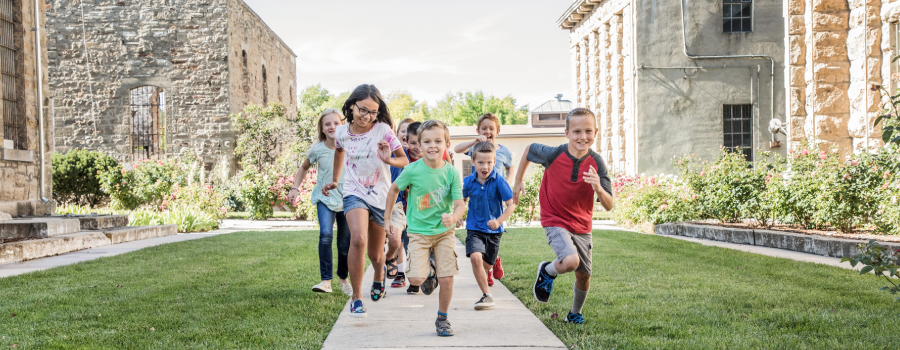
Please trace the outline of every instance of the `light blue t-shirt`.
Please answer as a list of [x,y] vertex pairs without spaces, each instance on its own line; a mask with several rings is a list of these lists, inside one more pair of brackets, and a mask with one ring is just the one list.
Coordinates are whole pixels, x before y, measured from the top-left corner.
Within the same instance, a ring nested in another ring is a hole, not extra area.
[[[493,170],[495,172],[505,179],[508,177],[507,168],[512,168],[512,152],[506,147],[502,145],[497,145],[499,146],[495,152],[496,154],[496,161]],[[474,145],[464,154],[472,157],[473,153]],[[472,162],[473,163],[471,171],[474,175],[476,172],[474,165],[474,158]]]
[[331,210],[335,212],[343,212],[342,187],[343,178],[340,179],[338,188],[329,191],[329,196],[325,196],[322,192],[323,187],[327,184],[331,183],[333,179],[333,170],[334,150],[330,149],[322,142],[318,142],[311,147],[307,154],[307,158],[311,164],[317,164],[317,174],[316,183],[312,191],[311,200],[313,206],[320,202],[324,204]]

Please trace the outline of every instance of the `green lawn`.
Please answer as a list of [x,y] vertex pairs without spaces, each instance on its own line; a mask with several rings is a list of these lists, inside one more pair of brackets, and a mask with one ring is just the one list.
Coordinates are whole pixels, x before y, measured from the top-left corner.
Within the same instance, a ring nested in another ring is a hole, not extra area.
[[0,348],[10,348],[14,343],[19,348],[103,348],[126,349],[172,348],[320,348],[347,299],[338,289],[330,295],[312,293],[310,287],[319,281],[317,250],[318,233],[313,231],[268,231],[236,233],[148,248],[135,252],[24,275],[0,279]]
[[[228,212],[226,215],[226,219],[249,219],[249,212]],[[290,219],[294,217],[294,213],[290,212],[282,211],[274,211],[272,218],[285,218]]]
[[[587,323],[583,325],[572,325],[562,322],[571,305],[573,273],[558,277],[549,304],[540,304],[534,300],[532,289],[538,261],[554,259],[541,228],[513,229],[503,236],[501,252],[506,274],[502,282],[568,346],[574,345],[579,349],[645,348],[660,349],[726,349],[749,348],[780,349],[900,349],[900,303],[893,303],[894,296],[875,290],[884,284],[871,276],[859,276],[857,272],[835,267],[805,263],[696,244],[669,238],[625,232],[594,231],[593,278],[590,293],[584,311]],[[558,313],[560,318],[550,319],[553,313]]]

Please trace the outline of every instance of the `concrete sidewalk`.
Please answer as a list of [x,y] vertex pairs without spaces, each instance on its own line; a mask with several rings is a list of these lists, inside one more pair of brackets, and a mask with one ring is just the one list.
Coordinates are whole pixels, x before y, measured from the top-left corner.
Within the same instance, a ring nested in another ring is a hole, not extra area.
[[206,232],[182,234],[123,243],[76,251],[56,256],[0,265],[0,278],[22,274],[96,259],[102,257],[113,256],[159,245],[202,238],[241,231],[263,230],[277,228],[314,229],[314,223],[303,221],[260,221],[238,220],[224,220],[217,230]]
[[448,316],[455,334],[451,337],[437,337],[434,322],[437,315],[439,289],[429,296],[423,294],[413,295],[406,294],[406,288],[387,288],[387,297],[375,303],[368,296],[373,276],[373,269],[369,266],[363,281],[364,301],[368,318],[350,318],[348,302],[324,343],[323,349],[420,349],[451,348],[506,349],[566,349],[563,343],[509,291],[497,280],[491,291],[497,305],[492,310],[474,311],[474,304],[482,294],[475,281],[470,261],[465,255],[465,247],[458,241],[456,249],[460,271],[454,282],[453,297]]

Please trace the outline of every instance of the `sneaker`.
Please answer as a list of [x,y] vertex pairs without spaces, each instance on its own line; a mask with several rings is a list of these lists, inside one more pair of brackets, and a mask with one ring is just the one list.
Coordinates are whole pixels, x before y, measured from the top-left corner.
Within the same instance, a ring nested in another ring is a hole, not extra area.
[[312,291],[320,293],[330,293],[332,292],[331,281],[322,281],[316,285],[312,287]]
[[342,292],[349,296],[352,296],[352,292],[353,292],[351,283],[346,279],[341,279],[339,283],[340,284],[340,288]]
[[405,274],[398,274],[396,278],[393,281],[391,285],[392,288],[400,288],[406,286],[406,283]]
[[407,293],[410,294],[419,294],[420,290],[420,288],[419,286],[415,286],[410,284],[407,290]]
[[538,269],[537,273],[537,277],[535,282],[533,286],[533,291],[535,299],[539,302],[543,303],[547,303],[551,294],[553,287],[554,282],[554,278],[550,276],[545,272],[544,273],[544,268],[548,262],[541,262]]
[[480,310],[492,308],[495,304],[495,303],[492,297],[486,294],[484,294],[475,304],[474,306],[475,310]]
[[438,284],[436,275],[436,271],[433,260],[431,263],[431,267],[429,275],[421,286],[422,292],[426,295],[431,295],[436,288],[437,290]]
[[361,300],[356,300],[351,303],[350,313],[350,317],[363,318],[367,316],[366,310]]
[[385,285],[386,278],[382,280],[381,287],[377,287],[377,283],[373,282],[371,290],[371,299],[374,301],[378,301],[386,296]]
[[493,286],[494,284],[494,280],[492,271],[488,270],[490,271],[487,271],[487,282],[489,286]]
[[500,257],[497,257],[497,258],[493,267],[493,276],[494,278],[499,280],[500,278],[501,280],[504,275],[504,273]]
[[564,322],[576,324],[581,324],[585,323],[585,321],[583,315],[581,314],[572,313],[570,310]]
[[435,323],[437,335],[442,337],[447,336],[452,336],[454,335],[449,321],[445,317],[442,321],[439,317]]

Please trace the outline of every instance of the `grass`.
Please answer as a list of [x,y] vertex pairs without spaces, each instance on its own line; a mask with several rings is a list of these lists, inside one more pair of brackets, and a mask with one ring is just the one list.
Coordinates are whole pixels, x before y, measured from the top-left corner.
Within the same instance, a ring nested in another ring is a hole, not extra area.
[[337,289],[333,294],[312,293],[310,287],[319,281],[317,246],[318,234],[312,231],[267,231],[263,232],[242,232],[153,247],[130,253],[13,277],[0,278],[0,348],[10,348],[14,343],[19,348],[107,348],[113,349],[164,348],[320,348],[348,298]]
[[[226,219],[249,219],[249,212],[228,212],[226,215]],[[285,218],[290,219],[294,217],[294,215],[292,212],[282,211],[274,211],[272,218]]]
[[506,274],[502,282],[568,346],[574,345],[579,349],[729,349],[752,348],[777,349],[897,349],[900,345],[900,303],[893,303],[891,294],[876,291],[884,284],[871,276],[861,276],[856,272],[840,268],[759,255],[656,236],[617,231],[594,231],[592,286],[583,312],[588,323],[582,325],[569,325],[562,321],[571,306],[574,274],[558,276],[549,304],[535,302],[532,289],[538,262],[555,258],[541,228],[510,229],[503,237],[501,256]]

